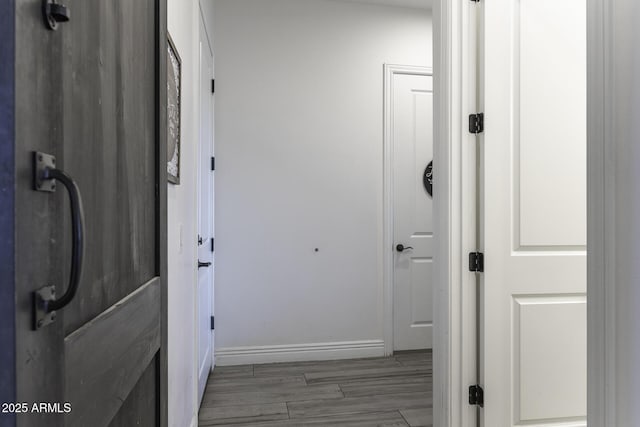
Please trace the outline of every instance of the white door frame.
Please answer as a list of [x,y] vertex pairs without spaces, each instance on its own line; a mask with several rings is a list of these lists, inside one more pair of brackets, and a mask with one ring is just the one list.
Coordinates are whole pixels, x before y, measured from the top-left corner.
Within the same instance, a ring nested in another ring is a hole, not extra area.
[[477,382],[476,355],[476,280],[474,274],[468,271],[468,253],[478,250],[476,218],[476,137],[468,132],[468,115],[480,112],[477,80],[480,60],[478,55],[478,17],[483,3],[464,0],[434,0],[433,10],[434,98],[434,184],[439,191],[434,192],[434,266],[434,334],[433,349],[434,398],[433,403],[434,425],[440,427],[476,427],[476,408],[468,404],[468,387]]
[[384,64],[384,100],[383,173],[383,266],[384,336],[384,347],[385,355],[389,356],[393,354],[394,348],[394,321],[393,317],[394,295],[393,279],[394,273],[394,242],[393,237],[394,221],[393,170],[393,117],[392,112],[393,104],[392,100],[393,94],[393,78],[395,74],[433,76],[433,70],[428,67],[390,64]]

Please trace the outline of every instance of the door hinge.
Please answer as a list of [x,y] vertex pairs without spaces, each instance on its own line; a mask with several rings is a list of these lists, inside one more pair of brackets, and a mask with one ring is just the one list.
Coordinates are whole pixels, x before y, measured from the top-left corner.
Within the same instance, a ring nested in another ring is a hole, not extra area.
[[211,170],[214,171],[215,171],[215,157],[211,157]]
[[211,241],[211,252],[214,252],[215,250],[215,246],[214,239],[212,236]]
[[211,92],[212,94],[215,93],[215,81],[213,78],[211,81]]
[[477,252],[471,252],[473,253],[469,253],[469,271],[474,272],[483,272],[484,270],[484,257],[483,253]]
[[473,134],[477,134],[483,132],[484,128],[484,114],[482,113],[476,113],[478,114],[473,114],[469,115],[469,132]]
[[477,405],[481,407],[483,407],[484,403],[484,393],[482,387],[479,385],[473,385],[469,387],[469,404],[472,405]]
[[211,324],[211,330],[214,330],[215,329],[214,316],[211,316],[210,320]]

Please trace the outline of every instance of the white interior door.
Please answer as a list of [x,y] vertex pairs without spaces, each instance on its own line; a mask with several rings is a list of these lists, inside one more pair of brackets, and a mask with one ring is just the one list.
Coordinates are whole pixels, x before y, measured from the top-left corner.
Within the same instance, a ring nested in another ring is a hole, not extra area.
[[394,299],[394,351],[432,348],[432,267],[433,245],[432,196],[428,193],[423,180],[426,168],[432,161],[433,88],[431,75],[426,71],[393,72],[391,96],[391,122],[392,166],[394,265],[393,277]]
[[565,425],[580,426],[586,424],[586,0],[492,0],[484,3],[484,98],[485,130],[482,137],[483,165],[482,218],[485,261],[482,288],[483,308],[481,378],[485,399],[481,417],[486,427],[524,425],[547,426]]
[[214,212],[214,175],[212,170],[213,144],[213,97],[212,90],[213,68],[213,54],[208,39],[204,24],[201,16],[200,25],[199,57],[200,61],[200,115],[198,190],[198,248],[199,266],[198,270],[197,315],[198,398],[201,403],[209,373],[212,369],[213,357],[214,332],[211,327],[211,319],[213,315],[213,292],[214,276],[213,272]]

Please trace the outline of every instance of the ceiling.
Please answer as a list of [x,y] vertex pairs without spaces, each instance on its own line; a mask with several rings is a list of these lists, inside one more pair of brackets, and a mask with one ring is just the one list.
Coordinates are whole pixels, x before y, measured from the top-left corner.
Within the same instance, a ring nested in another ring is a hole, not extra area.
[[432,7],[433,0],[342,0],[347,1],[361,3],[381,5],[401,7],[405,7],[423,9],[431,9]]

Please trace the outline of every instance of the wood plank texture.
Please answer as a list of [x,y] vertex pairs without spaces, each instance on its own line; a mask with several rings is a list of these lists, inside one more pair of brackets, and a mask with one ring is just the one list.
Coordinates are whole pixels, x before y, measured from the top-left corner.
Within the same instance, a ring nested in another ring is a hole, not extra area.
[[235,406],[211,407],[203,407],[200,412],[199,422],[199,426],[222,425],[229,423],[238,423],[255,422],[273,420],[283,420],[288,419],[288,412],[286,403],[278,403],[274,404],[245,405]]
[[149,390],[153,390],[157,387],[156,364],[151,362],[114,418],[110,423],[108,427],[136,426],[135,427],[158,427],[158,415],[156,411],[156,406],[157,402],[156,397],[153,393],[149,393]]
[[400,410],[400,413],[411,427],[428,427],[433,425],[433,412],[432,408],[420,408],[418,409],[408,409]]
[[[154,277],[158,276],[156,247],[159,243],[157,192],[157,134],[166,130],[156,128],[156,32],[155,11],[158,6],[154,0],[127,1],[74,0],[66,2],[73,14],[72,22],[56,35],[63,40],[64,50],[61,56],[63,100],[63,148],[57,151],[58,163],[77,181],[83,195],[88,244],[83,267],[83,280],[75,299],[64,313],[65,334],[68,335]],[[64,249],[58,248],[64,257],[63,271],[68,270],[71,232],[68,209],[65,202],[62,220]]]
[[332,416],[307,419],[291,419],[272,422],[240,424],[233,424],[234,426],[267,427],[292,426],[290,427],[319,426],[362,427],[405,427],[409,425],[398,411],[390,412],[377,412],[365,414],[356,414]]
[[428,352],[401,353],[394,357],[316,362],[305,362],[234,366],[216,368],[209,379],[199,418],[200,426],[217,425],[250,426],[348,426],[353,427],[386,426],[432,426],[432,355]]
[[[0,357],[3,366],[15,366],[15,378],[4,379],[4,371],[0,368],[0,390],[13,396],[1,400],[23,402],[71,402],[74,411],[69,415],[43,413],[21,414],[16,423],[23,427],[75,425],[104,426],[111,421],[117,425],[167,425],[166,306],[167,224],[166,217],[166,0],[65,0],[72,18],[54,33],[44,26],[41,0],[9,1],[0,6],[0,59],[4,59],[7,45],[15,55],[0,64],[0,140],[8,142],[0,151],[0,205],[11,210],[13,241],[6,241],[0,231],[0,242],[15,249],[15,259],[3,257],[5,264],[11,264],[11,282],[2,280],[1,300],[15,305],[15,334],[5,338],[5,328],[14,326],[2,317],[0,347],[15,354],[15,364]],[[86,234],[83,274],[75,299],[57,314],[57,321],[37,331],[32,330],[32,292],[47,285],[55,285],[60,296],[68,284],[71,238],[68,201],[64,191],[47,194],[33,191],[32,150],[56,155],[56,165],[75,179],[84,199]],[[151,296],[139,296],[136,291],[153,279],[153,285],[144,287]],[[11,192],[4,192],[5,174],[11,174]],[[4,120],[10,120],[16,135],[6,134]],[[139,314],[124,305],[136,305],[137,298],[147,301],[138,305]],[[15,207],[4,202],[3,194],[15,201]],[[15,347],[2,345],[5,339],[15,340]],[[11,76],[11,87],[4,85],[5,76]],[[0,267],[0,279],[5,277],[7,267]],[[0,229],[4,230],[5,217],[0,214]],[[129,301],[111,311],[118,301]],[[3,315],[13,315],[10,309],[2,310]],[[4,108],[9,99],[16,104]]]
[[[63,138],[63,106],[60,84],[63,78],[60,60],[63,50],[61,37],[53,37],[43,24],[41,2],[36,0],[15,1],[15,166],[15,295],[9,301],[15,301],[16,345],[16,402],[57,402],[63,396],[64,388],[63,339],[63,323],[59,321],[37,332],[32,331],[32,292],[46,285],[67,286],[63,278],[69,267],[64,261],[64,250],[60,242],[70,238],[62,232],[62,225],[70,220],[62,214],[63,204],[67,203],[63,190],[49,195],[33,191],[32,168],[32,151],[36,150],[60,156]],[[64,419],[58,414],[32,413],[18,416],[16,421],[21,427],[62,426]]]
[[109,424],[155,356],[160,346],[160,278],[155,278],[75,332],[65,339],[66,400],[74,403],[73,411],[67,415],[67,426],[104,426]]

